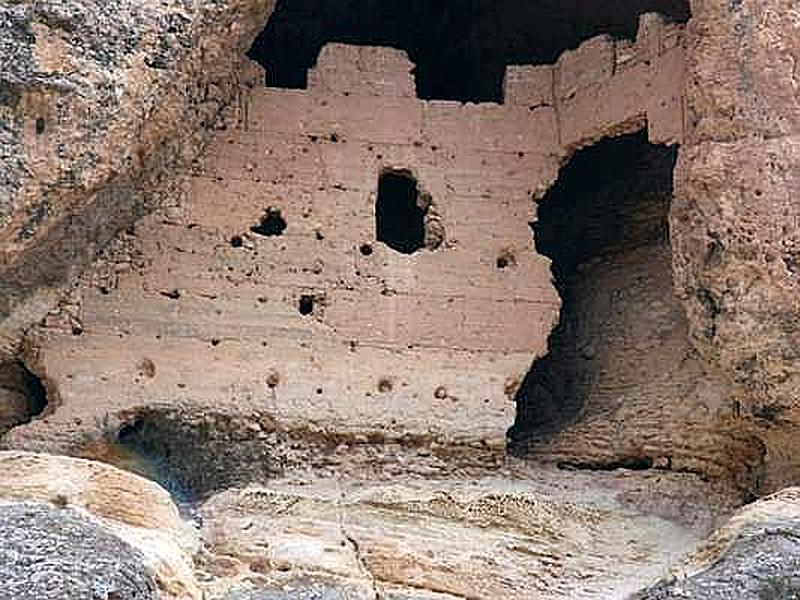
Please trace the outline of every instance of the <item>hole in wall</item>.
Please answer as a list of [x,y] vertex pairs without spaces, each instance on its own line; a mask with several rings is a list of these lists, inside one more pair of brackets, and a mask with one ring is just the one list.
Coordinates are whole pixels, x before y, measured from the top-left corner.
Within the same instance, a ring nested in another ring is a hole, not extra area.
[[329,42],[387,46],[405,50],[414,64],[418,98],[468,101],[501,101],[505,65],[551,63],[564,51],[595,35],[606,33],[619,38],[635,38],[639,15],[648,12],[658,12],[675,21],[685,22],[690,15],[689,0],[617,0],[601,3],[588,0],[510,0],[503,2],[477,2],[473,0],[453,0],[449,2],[431,2],[427,0],[279,0],[265,27],[248,52],[248,56],[265,67],[267,85],[288,88],[306,88],[307,70],[315,64],[322,46]]
[[505,249],[500,252],[496,258],[495,265],[498,270],[504,270],[508,268],[512,267],[516,265],[516,258],[514,254],[509,250]]
[[394,387],[394,384],[391,378],[387,377],[381,377],[378,381],[377,387],[379,392],[383,393],[387,393],[392,391]]
[[48,406],[48,399],[46,387],[38,376],[27,368],[25,364],[19,359],[0,363],[0,435],[17,426],[25,424],[44,414]]
[[375,210],[376,218],[376,239],[401,254],[411,254],[425,246],[425,210],[419,204],[420,194],[416,180],[409,170],[387,170],[380,174]]
[[273,207],[268,207],[258,224],[249,229],[256,234],[269,237],[282,235],[287,227],[287,223],[281,213],[280,209]]
[[548,340],[548,354],[536,360],[514,396],[517,407],[516,421],[508,433],[513,446],[557,431],[590,411],[593,416],[608,413],[635,390],[639,401],[649,394],[676,393],[673,388],[658,389],[663,377],[681,379],[680,373],[670,375],[665,363],[680,366],[687,350],[685,316],[672,291],[671,252],[667,221],[672,191],[672,178],[677,149],[649,144],[646,131],[603,141],[577,153],[562,170],[556,183],[538,205],[538,220],[533,225],[537,251],[551,258],[555,285],[562,300],[560,319]]
[[314,300],[313,296],[309,295],[301,295],[298,302],[298,311],[301,315],[306,316],[312,314],[314,309]]

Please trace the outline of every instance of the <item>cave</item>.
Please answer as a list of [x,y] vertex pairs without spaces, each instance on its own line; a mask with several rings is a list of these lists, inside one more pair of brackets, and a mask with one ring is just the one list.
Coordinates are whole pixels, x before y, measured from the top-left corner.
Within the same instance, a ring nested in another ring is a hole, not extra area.
[[107,447],[97,458],[156,481],[169,492],[181,508],[185,509],[218,490],[252,482],[265,482],[277,473],[263,441],[254,436],[243,435],[249,420],[230,415],[211,412],[202,415],[188,415],[178,410],[154,408],[139,411],[133,415],[118,429],[114,438],[106,440]]
[[388,170],[380,175],[375,209],[376,229],[376,239],[401,254],[412,254],[425,246],[425,210],[419,204],[419,191],[416,180],[408,170]]
[[662,392],[655,384],[674,368],[677,379],[685,347],[686,323],[682,309],[673,295],[668,216],[672,194],[672,177],[678,149],[648,143],[646,131],[605,140],[578,152],[562,169],[556,183],[539,202],[537,222],[532,223],[536,249],[550,258],[554,283],[562,301],[559,322],[548,338],[548,353],[535,361],[515,395],[517,414],[508,437],[518,450],[532,441],[551,435],[587,415],[609,412],[632,395],[645,396]]
[[602,4],[585,0],[553,0],[493,2],[482,0],[455,0],[451,2],[431,2],[424,0],[279,0],[274,12],[249,51],[249,56],[265,68],[267,85],[288,88],[306,88],[307,70],[314,66],[322,46],[329,42],[385,46],[405,50],[416,66],[415,73],[418,98],[469,101],[502,101],[502,86],[505,66],[509,64],[536,64],[553,62],[563,50],[577,47],[581,42],[595,35],[606,33],[618,38],[635,38],[638,15],[647,12],[658,12],[676,22],[686,22],[690,13],[688,0],[616,0]]
[[20,360],[7,361],[0,364],[0,434],[4,433],[13,427],[27,423],[44,414],[48,406],[47,391],[40,378],[34,373]]

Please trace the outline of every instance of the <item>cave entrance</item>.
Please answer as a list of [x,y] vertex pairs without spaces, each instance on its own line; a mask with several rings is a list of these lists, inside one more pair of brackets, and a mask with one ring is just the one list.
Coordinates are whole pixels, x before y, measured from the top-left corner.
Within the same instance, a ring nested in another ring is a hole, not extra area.
[[644,131],[607,140],[578,152],[561,171],[557,182],[539,203],[537,223],[532,224],[537,251],[551,258],[554,281],[563,303],[558,324],[548,339],[549,353],[535,361],[516,394],[517,416],[509,435],[513,449],[557,431],[579,418],[610,411],[631,396],[652,393],[650,383],[671,369],[664,362],[680,364],[685,347],[685,317],[673,293],[668,219],[677,148],[650,144]]
[[411,254],[425,246],[425,209],[419,205],[419,188],[416,180],[409,170],[389,170],[380,174],[375,208],[376,224],[376,239],[401,254]]
[[254,483],[265,483],[279,472],[269,454],[269,445],[247,428],[262,418],[258,415],[236,416],[204,411],[197,415],[166,408],[154,408],[137,411],[118,431],[115,439],[108,440],[108,448],[99,455],[105,461],[155,481],[167,490],[182,510],[190,510],[193,505],[219,490]]
[[29,423],[35,418],[44,414],[48,406],[47,391],[40,378],[27,368],[23,362],[18,360],[0,363],[0,435],[18,425]]
[[577,47],[582,41],[605,32],[615,37],[632,39],[636,33],[639,14],[657,12],[674,21],[685,22],[690,15],[689,0],[616,0],[612,2],[592,2],[588,0],[509,0],[502,2],[480,2],[476,0],[452,0],[448,2],[432,2],[428,0],[279,0],[270,18],[247,54],[265,68],[267,85],[288,88],[306,88],[307,70],[314,66],[321,49],[328,42],[384,46],[405,50],[414,64],[418,98],[469,101],[502,101],[502,84],[506,65],[551,63],[565,50]]

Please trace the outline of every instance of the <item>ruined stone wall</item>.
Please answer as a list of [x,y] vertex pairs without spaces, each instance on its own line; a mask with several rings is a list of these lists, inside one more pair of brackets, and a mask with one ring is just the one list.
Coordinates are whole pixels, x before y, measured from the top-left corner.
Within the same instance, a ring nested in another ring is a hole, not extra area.
[[675,144],[682,140],[684,123],[682,98],[684,59],[682,26],[666,23],[661,16],[649,13],[641,16],[636,41],[614,40],[607,36],[597,36],[581,44],[577,49],[564,52],[554,65],[511,66],[506,70],[505,89],[505,103],[525,107],[532,111],[542,107],[552,107],[556,116],[562,160],[578,149],[607,137],[636,131],[647,126],[651,143]]
[[[122,241],[129,246],[103,276],[88,277],[80,298],[49,320],[35,363],[56,389],[61,406],[46,420],[13,430],[6,438],[11,445],[57,448],[71,444],[99,421],[155,404],[234,414],[268,414],[285,430],[331,432],[367,440],[384,438],[501,447],[515,414],[514,393],[534,357],[543,355],[560,307],[546,258],[535,253],[529,222],[535,219],[534,202],[555,182],[559,167],[575,149],[607,135],[640,129],[651,119],[651,131],[674,142],[681,130],[679,29],[647,17],[635,45],[599,37],[562,56],[554,66],[509,69],[506,105],[418,100],[414,93],[410,63],[400,51],[329,44],[309,78],[309,90],[253,89],[239,126],[220,132],[190,180],[181,210],[145,218]],[[376,240],[376,196],[380,174],[388,169],[411,171],[426,198],[427,226],[437,233],[435,242],[407,256]]]

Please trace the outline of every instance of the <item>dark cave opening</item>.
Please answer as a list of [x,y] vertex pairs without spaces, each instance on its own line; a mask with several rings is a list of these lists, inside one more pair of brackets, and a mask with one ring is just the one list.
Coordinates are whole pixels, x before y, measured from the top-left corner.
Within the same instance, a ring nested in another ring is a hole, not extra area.
[[193,415],[170,409],[149,409],[140,411],[118,430],[115,439],[109,441],[109,449],[104,456],[105,461],[155,481],[167,490],[182,508],[189,506],[218,490],[254,482],[264,483],[278,472],[263,441],[246,428],[259,419],[256,415],[246,418],[211,412]]
[[314,66],[322,46],[329,42],[387,46],[406,50],[414,63],[418,98],[469,101],[502,101],[502,85],[505,66],[509,64],[536,64],[553,62],[561,52],[578,46],[585,39],[605,32],[617,38],[634,38],[639,15],[648,12],[658,12],[675,21],[685,22],[690,15],[689,0],[612,0],[601,3],[584,0],[537,0],[531,1],[453,0],[449,2],[431,2],[427,0],[279,0],[273,14],[249,50],[248,56],[266,68],[266,85],[289,88],[306,88],[307,70]]
[[4,433],[13,427],[31,422],[35,418],[43,415],[48,407],[48,399],[46,387],[38,376],[26,367],[22,361],[14,360],[0,363],[0,434]]
[[375,209],[376,221],[376,239],[401,254],[411,254],[425,246],[425,209],[418,204],[420,195],[417,182],[409,170],[388,170],[380,175]]
[[548,339],[548,354],[536,360],[516,393],[517,415],[508,435],[512,448],[523,449],[525,444],[560,430],[584,415],[590,403],[592,412],[608,411],[631,394],[649,394],[647,383],[669,370],[658,363],[671,359],[683,349],[685,318],[672,293],[671,253],[668,220],[677,148],[649,144],[645,130],[635,134],[608,139],[577,153],[562,169],[556,183],[538,204],[538,220],[532,225],[537,251],[551,258],[554,282],[562,301],[559,322]]

